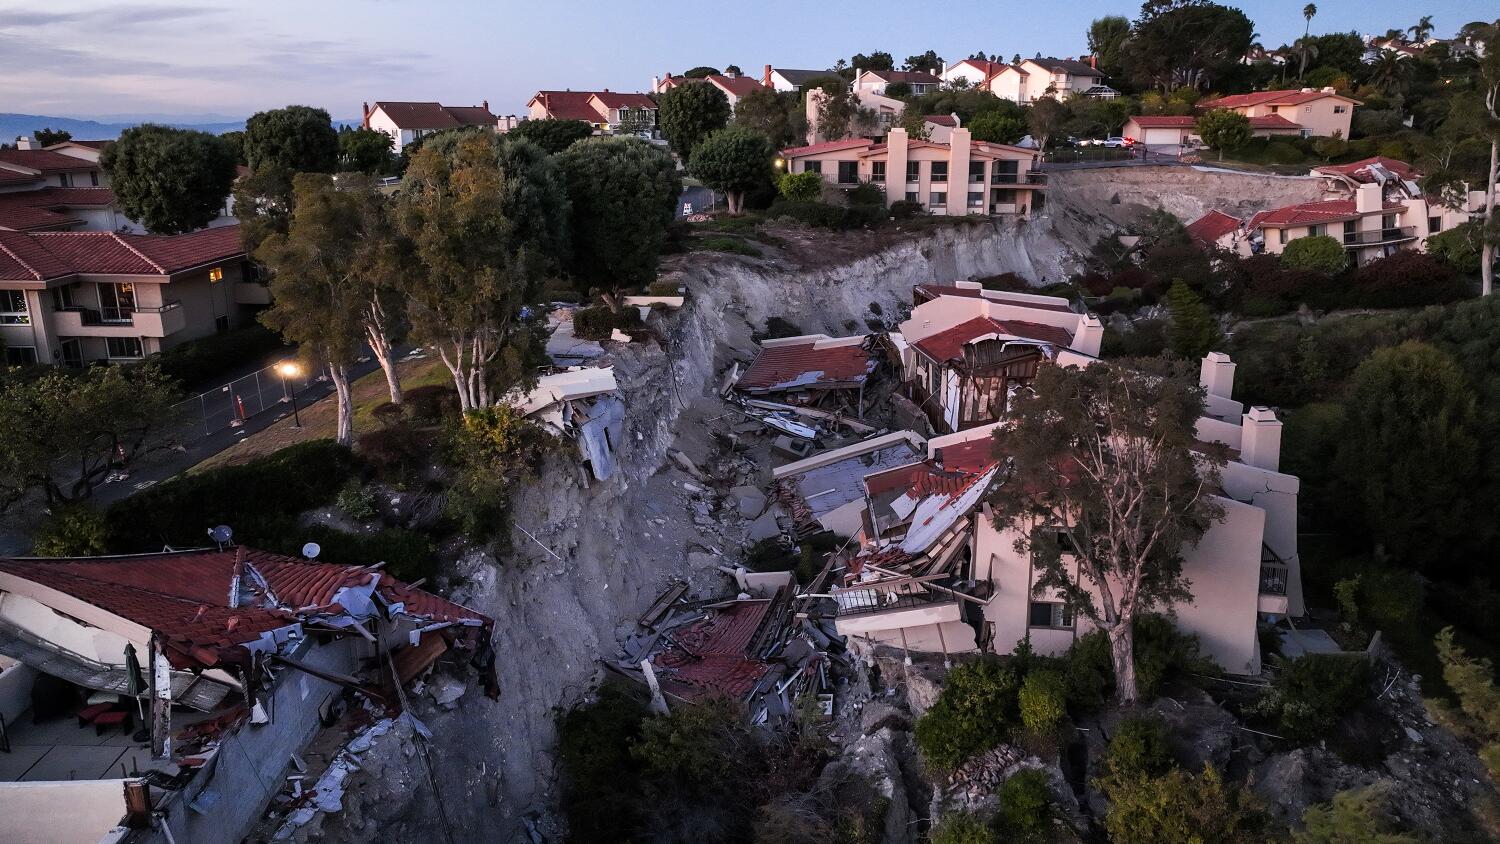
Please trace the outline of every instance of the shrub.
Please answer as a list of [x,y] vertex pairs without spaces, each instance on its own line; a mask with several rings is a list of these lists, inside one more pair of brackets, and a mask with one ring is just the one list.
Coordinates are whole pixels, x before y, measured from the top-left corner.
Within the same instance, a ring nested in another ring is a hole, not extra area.
[[1482,230],[1479,221],[1471,221],[1430,237],[1426,241],[1427,252],[1446,262],[1462,275],[1471,276],[1478,274],[1482,267]]
[[846,195],[846,200],[849,205],[858,206],[879,206],[883,208],[885,204],[885,192],[880,186],[870,182],[862,182],[848,191]]
[[1051,735],[1056,732],[1066,714],[1066,682],[1061,674],[1052,670],[1039,670],[1026,675],[1018,696],[1021,720],[1026,729],[1036,735]]
[[152,357],[159,365],[163,374],[180,382],[187,388],[211,386],[208,382],[232,370],[266,361],[274,352],[283,351],[286,347],[278,333],[258,324],[251,325],[185,342]]
[[108,527],[104,514],[91,508],[79,505],[58,509],[41,522],[33,539],[32,555],[43,557],[69,557],[102,555],[107,552]]
[[1159,777],[1174,767],[1169,744],[1166,724],[1155,716],[1135,715],[1122,719],[1110,739],[1104,769],[1109,777]]
[[1200,842],[1218,844],[1260,844],[1267,830],[1266,819],[1258,803],[1249,791],[1224,782],[1222,775],[1210,765],[1195,777],[1177,769],[1158,777],[1109,778],[1103,784],[1109,803],[1105,824],[1111,844],[1167,844],[1171,842]]
[[1310,654],[1291,661],[1280,661],[1281,670],[1274,679],[1270,690],[1249,711],[1274,720],[1276,731],[1284,737],[1296,741],[1310,741],[1321,737],[1334,728],[1343,716],[1354,709],[1369,695],[1370,669],[1368,662],[1362,657],[1327,654]]
[[431,538],[420,532],[398,528],[389,528],[367,534],[348,533],[323,525],[308,525],[285,533],[279,541],[261,543],[265,550],[300,557],[303,545],[310,541],[320,544],[319,560],[326,563],[363,566],[385,561],[384,571],[401,580],[411,582],[432,576],[437,569],[436,548]]
[[1016,273],[1012,272],[1007,272],[976,279],[984,289],[1005,291],[1032,292],[1033,288],[1026,280]]
[[304,511],[330,502],[356,469],[353,453],[329,439],[300,443],[241,465],[222,467],[174,478],[115,503],[106,512],[112,552],[138,552],[158,550],[165,545],[195,547],[204,544],[206,531],[219,524],[231,525],[239,542],[264,548],[281,541],[288,528],[286,520]]
[[[1196,638],[1182,633],[1164,615],[1148,614],[1134,618],[1133,638],[1137,686],[1141,699],[1148,700],[1157,696],[1165,682],[1180,672],[1214,673],[1212,664],[1200,655]],[[1096,709],[1104,704],[1115,688],[1109,642],[1105,632],[1096,630],[1078,638],[1063,658],[1063,671],[1069,705],[1081,710]]]
[[1353,274],[1351,281],[1353,303],[1364,307],[1383,308],[1401,308],[1455,301],[1469,295],[1468,286],[1448,263],[1439,258],[1413,251],[1402,251],[1361,265]]
[[387,401],[378,405],[371,410],[371,415],[383,425],[390,426],[398,423],[405,416],[406,405]]
[[680,283],[670,281],[658,280],[652,282],[647,289],[648,294],[654,296],[681,296],[684,292]]
[[574,333],[579,339],[605,340],[610,338],[614,329],[629,330],[641,328],[642,323],[639,310],[633,307],[622,307],[616,312],[607,307],[597,305],[575,310],[572,317]]
[[794,201],[778,199],[766,213],[773,218],[791,218],[810,226],[838,230],[870,225],[883,220],[887,212],[885,208],[878,204],[833,205],[814,201]]
[[1045,840],[1050,829],[1051,813],[1051,796],[1049,778],[1044,771],[1028,768],[1018,772],[1005,781],[999,790],[1000,807],[997,819],[1008,840],[1028,842]]
[[569,833],[573,840],[585,842],[616,842],[640,825],[641,810],[639,796],[630,787],[639,777],[640,762],[629,752],[648,713],[645,701],[635,687],[623,681],[605,682],[599,689],[595,701],[568,711],[558,719],[558,753],[562,775],[561,807],[568,819]]
[[1392,831],[1391,825],[1385,815],[1385,805],[1389,797],[1389,788],[1375,785],[1343,791],[1335,794],[1331,802],[1309,806],[1302,816],[1303,830],[1294,834],[1292,844],[1417,844],[1418,838]]
[[720,236],[705,238],[699,241],[697,245],[700,250],[722,252],[757,257],[762,253],[756,247],[738,238]]
[[1165,326],[1162,320],[1150,319],[1143,319],[1132,322],[1130,330],[1119,331],[1110,326],[1106,326],[1100,356],[1107,358],[1130,357],[1155,357],[1164,353],[1167,342]]
[[405,391],[403,396],[404,402],[415,419],[430,422],[434,422],[451,415],[456,415],[460,407],[459,399],[454,387],[440,384],[433,384],[414,387]]
[[446,510],[466,535],[488,538],[502,535],[508,526],[508,508],[511,489],[518,480],[534,475],[546,455],[555,445],[555,440],[543,429],[506,404],[467,412],[449,432],[447,448],[450,463],[455,470],[447,491]]
[[1004,738],[1007,728],[1015,723],[1020,681],[1015,671],[993,659],[983,658],[954,668],[949,675],[939,698],[918,722],[915,733],[916,742],[926,758],[939,769],[952,769],[971,756],[995,746]]
[[890,204],[888,211],[889,216],[899,221],[906,220],[919,216],[925,215],[926,211],[924,207],[920,202],[902,199]]
[[1332,275],[1344,269],[1348,262],[1348,257],[1342,244],[1333,237],[1324,235],[1296,238],[1286,245],[1281,254],[1281,265],[1287,269],[1307,270],[1327,275]]
[[785,173],[780,176],[777,185],[779,194],[787,200],[794,202],[809,202],[816,201],[821,195],[824,182],[820,173],[811,172]]
[[1069,705],[1080,711],[1096,710],[1107,702],[1114,687],[1112,660],[1107,636],[1101,631],[1094,631],[1077,639],[1063,657],[1063,670]]
[[932,833],[931,844],[998,844],[1000,837],[977,816],[970,813],[954,813],[944,816]]
[[336,499],[336,506],[354,520],[362,522],[371,520],[377,515],[375,494],[356,479],[350,479],[340,491]]

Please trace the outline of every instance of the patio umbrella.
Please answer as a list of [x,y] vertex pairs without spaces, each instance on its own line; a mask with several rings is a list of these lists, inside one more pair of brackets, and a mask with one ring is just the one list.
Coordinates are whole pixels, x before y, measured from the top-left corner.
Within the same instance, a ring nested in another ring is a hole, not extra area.
[[146,686],[142,677],[141,668],[136,650],[132,643],[127,643],[124,650],[125,662],[125,670],[127,674],[126,689],[126,694],[135,699],[143,724],[145,721],[145,714],[141,699],[146,691]]

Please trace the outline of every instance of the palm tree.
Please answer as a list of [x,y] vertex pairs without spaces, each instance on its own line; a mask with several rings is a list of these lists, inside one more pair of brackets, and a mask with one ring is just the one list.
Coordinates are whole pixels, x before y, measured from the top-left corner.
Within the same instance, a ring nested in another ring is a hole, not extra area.
[[1317,13],[1317,6],[1311,2],[1304,6],[1302,13],[1305,19],[1305,24],[1304,35],[1300,42],[1304,45],[1302,55],[1301,65],[1299,69],[1299,78],[1305,77],[1307,58],[1307,44],[1309,43],[1310,23],[1312,19]]
[[1413,36],[1413,41],[1419,44],[1425,41],[1434,28],[1432,21],[1432,16],[1428,15],[1420,18],[1418,24],[1412,26],[1408,30]]
[[1368,82],[1388,94],[1400,91],[1411,71],[1410,62],[1396,51],[1382,51],[1370,67]]
[[1301,57],[1301,61],[1299,73],[1299,79],[1305,78],[1306,72],[1306,68],[1309,58],[1317,59],[1318,53],[1318,49],[1316,45],[1316,39],[1306,36],[1297,40],[1294,45],[1298,50]]

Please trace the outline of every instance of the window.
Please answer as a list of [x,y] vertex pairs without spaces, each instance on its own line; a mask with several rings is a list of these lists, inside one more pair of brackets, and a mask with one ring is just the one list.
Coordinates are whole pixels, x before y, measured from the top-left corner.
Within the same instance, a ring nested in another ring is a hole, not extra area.
[[95,187],[99,187],[99,176],[98,171],[91,171],[90,174],[91,185]]
[[1001,160],[996,162],[992,175],[992,184],[1013,184],[1018,182],[1018,160]]
[[908,183],[918,182],[920,179],[920,166],[921,162],[917,161],[907,161],[907,179]]
[[871,181],[877,183],[884,183],[886,179],[886,162],[881,161],[872,162]]
[[948,162],[935,161],[931,163],[931,182],[946,182],[948,175]]
[[969,192],[967,196],[967,203],[970,208],[982,208],[984,204],[984,195],[982,190],[975,192]]
[[838,161],[838,184],[854,184],[858,182],[858,161]]
[[941,399],[940,395],[942,382],[942,370],[937,364],[928,364],[928,388],[929,396],[933,397],[937,397],[941,405]]
[[1322,224],[1316,224],[1308,226],[1308,236],[1323,236],[1326,232],[1326,226]]
[[1047,628],[1072,628],[1074,623],[1072,611],[1063,604],[1054,602],[1035,602],[1030,602],[1029,615],[1029,626]]
[[947,196],[946,192],[938,191],[930,192],[929,201],[929,206],[934,207],[945,206],[947,203]]
[[126,283],[122,284],[100,283],[98,287],[101,317],[104,322],[113,322],[128,323],[132,321],[135,305],[133,285]]
[[1442,231],[1442,218],[1439,216],[1430,216],[1428,219],[1428,230],[1429,234],[1435,234]]
[[25,366],[35,364],[37,360],[35,348],[28,346],[7,346],[5,350],[4,362],[10,366]]
[[1354,242],[1358,239],[1357,226],[1357,221],[1350,220],[1343,223],[1343,236],[1345,244]]
[[1014,204],[1016,200],[1016,190],[1007,188],[997,188],[992,190],[992,202],[999,204]]
[[919,202],[919,194],[915,191],[907,191],[905,194],[905,201],[915,203]]
[[1398,225],[1398,219],[1396,214],[1386,214],[1382,216],[1382,228],[1387,231],[1390,231],[1396,229]]
[[0,325],[29,325],[31,321],[24,291],[16,290],[0,290]]
[[112,359],[121,358],[128,358],[133,359],[143,357],[142,345],[139,338],[123,337],[108,337],[106,341],[107,356]]
[[803,172],[821,173],[821,161],[806,161],[803,165]]
[[1286,233],[1286,229],[1277,229],[1277,242],[1283,245],[1287,242]]
[[67,173],[61,173],[59,176],[59,185],[65,188],[72,187],[72,181],[71,174]]
[[983,161],[971,161],[969,164],[969,181],[972,183],[983,183],[985,164]]
[[1342,114],[1346,112],[1346,107],[1343,105],[1335,105],[1333,108],[1333,114]]

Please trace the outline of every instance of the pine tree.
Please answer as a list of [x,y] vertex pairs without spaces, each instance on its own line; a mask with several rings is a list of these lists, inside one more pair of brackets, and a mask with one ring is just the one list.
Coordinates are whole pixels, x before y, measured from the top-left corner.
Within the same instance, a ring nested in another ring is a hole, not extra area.
[[1218,332],[1211,313],[1201,299],[1179,278],[1174,281],[1167,295],[1167,304],[1170,315],[1169,344],[1174,355],[1187,360],[1201,359],[1218,341]]

